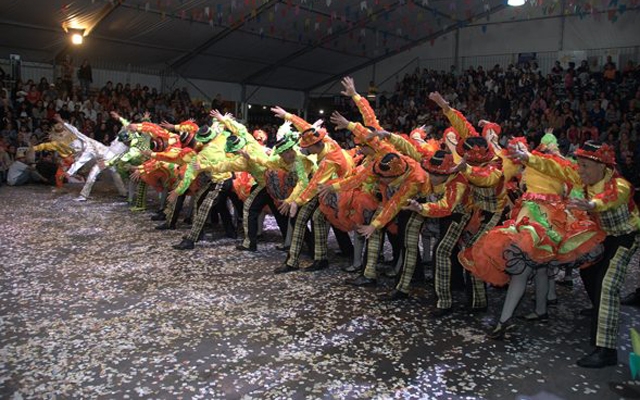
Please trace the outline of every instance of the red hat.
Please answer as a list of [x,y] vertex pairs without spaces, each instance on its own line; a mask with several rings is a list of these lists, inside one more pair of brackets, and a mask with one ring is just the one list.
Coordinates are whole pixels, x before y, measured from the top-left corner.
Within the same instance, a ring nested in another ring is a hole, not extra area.
[[432,157],[428,159],[424,159],[420,162],[423,169],[430,173],[438,175],[448,175],[452,173],[457,166],[454,162],[453,156],[449,151],[439,150],[434,153]]
[[464,158],[470,164],[476,165],[485,163],[490,161],[494,158],[495,154],[492,148],[484,137],[474,136],[470,136],[463,141],[459,141],[456,150],[459,155]]
[[609,166],[616,166],[615,153],[612,147],[607,144],[603,144],[595,141],[587,141],[578,149],[574,153],[576,157],[586,158],[597,162],[605,164]]
[[267,133],[260,129],[257,129],[253,131],[252,136],[262,145],[264,145],[266,142],[268,138]]
[[323,140],[327,133],[325,128],[321,128],[317,129],[312,127],[302,132],[299,144],[300,148],[306,148],[311,146]]
[[410,135],[408,135],[412,138],[415,138],[416,136],[421,139],[424,140],[426,140],[427,133],[426,130],[421,127],[420,127],[411,131]]
[[398,177],[406,172],[408,168],[407,162],[397,153],[387,153],[379,159],[374,165],[374,172],[381,177],[390,178]]
[[179,125],[182,129],[180,130],[196,131],[200,128],[199,127],[194,121],[190,120],[187,120],[180,122]]
[[491,130],[495,132],[495,134],[499,136],[501,133],[501,126],[498,124],[490,122],[488,122],[483,126],[482,135],[484,138],[487,135],[489,130]]

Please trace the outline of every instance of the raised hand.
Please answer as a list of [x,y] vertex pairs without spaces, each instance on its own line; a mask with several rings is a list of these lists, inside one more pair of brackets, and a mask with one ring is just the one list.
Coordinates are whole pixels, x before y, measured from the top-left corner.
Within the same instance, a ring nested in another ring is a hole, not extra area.
[[357,93],[355,88],[355,84],[353,78],[349,77],[344,77],[341,82],[345,90],[341,91],[341,95],[342,94],[348,97],[352,97],[356,95]]
[[278,106],[275,106],[271,108],[271,110],[275,115],[277,117],[283,119],[285,119],[285,117],[287,113],[284,109]]
[[117,120],[118,120],[122,117],[115,111],[111,111],[110,113],[111,117]]
[[212,117],[221,122],[222,122],[224,118],[223,116],[218,110],[214,109],[215,110],[211,110],[210,115]]
[[149,111],[145,111],[143,114],[142,118],[143,120],[147,120],[150,121],[151,119],[151,115]]
[[331,114],[330,121],[330,122],[334,124],[335,125],[337,129],[347,129],[348,125],[349,125],[349,121],[339,113],[335,111]]
[[165,129],[170,131],[174,130],[174,125],[165,120],[164,120],[158,125]]
[[436,91],[429,94],[429,98],[445,111],[447,111],[450,107],[449,108],[449,103],[444,99],[440,93]]

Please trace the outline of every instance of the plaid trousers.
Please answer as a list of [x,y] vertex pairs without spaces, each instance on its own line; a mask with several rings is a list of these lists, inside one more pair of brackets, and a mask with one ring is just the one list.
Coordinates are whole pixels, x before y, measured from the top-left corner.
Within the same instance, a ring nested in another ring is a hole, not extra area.
[[418,244],[422,227],[425,222],[425,217],[418,213],[413,212],[410,217],[406,225],[404,233],[404,252],[402,274],[398,283],[396,289],[404,293],[409,293],[411,281],[415,270],[418,256]]
[[[217,182],[212,182],[206,186],[205,190],[201,193],[194,203],[196,208],[195,215],[191,229],[189,233],[186,237],[188,240],[197,241],[202,231],[211,211],[212,207],[217,203],[219,195],[224,185],[225,181],[221,181]],[[205,197],[201,202],[199,201],[204,195]]]
[[[446,309],[452,306],[451,282],[452,268],[452,264],[451,260],[452,252],[470,218],[470,214],[454,214],[451,216],[445,217],[441,219],[441,237],[435,251],[435,290],[437,297],[437,308]],[[475,291],[480,289],[480,285],[484,290],[484,284],[475,286],[476,279],[472,276],[474,296],[474,301],[476,300]],[[478,307],[478,306],[472,303],[472,307]]]
[[604,251],[601,261],[587,268],[579,270],[586,290],[597,314],[591,320],[591,338],[595,345],[601,347],[615,349],[619,330],[620,294],[630,261],[638,245],[640,235],[633,233],[620,236],[607,236],[604,242]]
[[300,208],[295,218],[295,220],[291,244],[286,264],[291,267],[296,267],[298,263],[300,255],[308,221],[311,219],[319,204],[317,196],[316,196]]
[[312,216],[312,224],[315,244],[314,251],[314,260],[328,260],[328,237],[330,225],[329,225],[323,212],[317,207]]
[[136,199],[134,205],[134,207],[141,208],[145,208],[146,206],[147,185],[144,181],[140,180],[138,183],[137,188]]
[[[367,256],[364,273],[364,276],[370,279],[377,279],[377,272],[376,268],[380,252],[384,242],[385,228],[382,229],[376,229],[372,235],[367,240]],[[371,219],[373,221],[380,213],[382,209],[380,206]]]

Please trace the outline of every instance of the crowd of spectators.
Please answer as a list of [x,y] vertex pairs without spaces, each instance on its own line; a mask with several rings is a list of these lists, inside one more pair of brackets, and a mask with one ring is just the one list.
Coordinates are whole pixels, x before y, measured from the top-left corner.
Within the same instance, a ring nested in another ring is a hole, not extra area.
[[[571,63],[565,70],[558,61],[548,75],[543,74],[535,62],[504,67],[499,65],[487,70],[472,67],[458,74],[453,68],[447,72],[418,68],[397,81],[393,93],[379,93],[374,104],[381,124],[391,130],[408,133],[417,126],[427,125],[431,136],[437,138],[448,125],[446,118],[427,97],[430,92],[438,91],[457,109],[463,112],[472,123],[485,119],[500,123],[503,129],[502,145],[512,136],[526,136],[533,146],[537,145],[546,128],[554,128],[563,154],[570,155],[584,140],[593,139],[609,143],[615,147],[620,171],[638,186],[640,172],[636,160],[640,154],[640,67],[629,61],[621,71],[609,58],[603,68],[591,70],[586,60],[577,67]],[[39,82],[16,80],[0,90],[0,179],[15,158],[16,149],[37,144],[46,140],[53,116],[57,113],[91,137],[106,144],[115,138],[120,127],[118,122],[110,118],[108,112],[114,110],[133,121],[138,120],[144,111],[149,111],[154,121],[180,121],[191,117],[201,124],[208,121],[208,108],[201,102],[194,102],[185,88],[166,93],[138,84],[107,83],[101,88],[91,86],[91,67],[86,59],[75,74],[69,60],[64,59],[62,75],[53,83],[42,77]],[[360,119],[353,103],[346,99],[335,107],[353,119]],[[270,124],[258,127],[267,131],[273,144],[277,125]],[[226,112],[224,101],[217,95],[211,105]],[[348,141],[348,136],[339,132],[335,135],[342,141]],[[78,77],[73,85],[72,76]]]
[[[383,127],[408,134],[415,127],[426,125],[431,137],[438,138],[449,124],[438,107],[427,98],[430,92],[439,91],[452,106],[460,111],[476,126],[480,118],[500,123],[502,130],[501,145],[506,145],[509,139],[515,136],[526,136],[532,148],[538,145],[547,128],[554,128],[562,154],[569,156],[586,140],[596,140],[610,144],[615,148],[619,170],[636,185],[640,187],[640,170],[637,160],[640,154],[640,66],[629,61],[621,71],[609,57],[603,68],[593,71],[585,60],[577,68],[572,62],[565,70],[558,61],[548,75],[544,75],[535,62],[508,66],[495,65],[492,69],[470,68],[457,75],[452,67],[450,72],[418,69],[398,80],[394,92],[376,96],[376,113]],[[339,105],[342,111],[355,120],[359,119],[358,111],[348,98]]]

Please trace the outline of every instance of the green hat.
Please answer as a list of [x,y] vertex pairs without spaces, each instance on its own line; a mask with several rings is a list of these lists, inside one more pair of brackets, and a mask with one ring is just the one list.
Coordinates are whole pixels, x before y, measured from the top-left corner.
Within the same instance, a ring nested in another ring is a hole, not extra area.
[[225,152],[230,153],[234,153],[242,149],[246,145],[246,141],[247,140],[242,137],[232,135],[228,137],[227,138]]
[[277,141],[274,147],[273,151],[275,155],[279,155],[283,153],[297,145],[299,139],[298,135],[292,132],[288,132],[281,139]]
[[211,126],[207,125],[201,126],[197,132],[195,139],[199,142],[203,143],[207,143],[214,139],[217,135],[223,131],[224,126],[217,121],[214,121]]
[[202,125],[198,130],[196,134],[195,139],[197,142],[203,143],[207,143],[213,139],[215,135],[212,129],[207,125]]
[[556,136],[552,133],[547,133],[542,137],[541,141],[541,145],[542,144],[548,147],[548,146],[553,145],[557,146],[558,142]]

